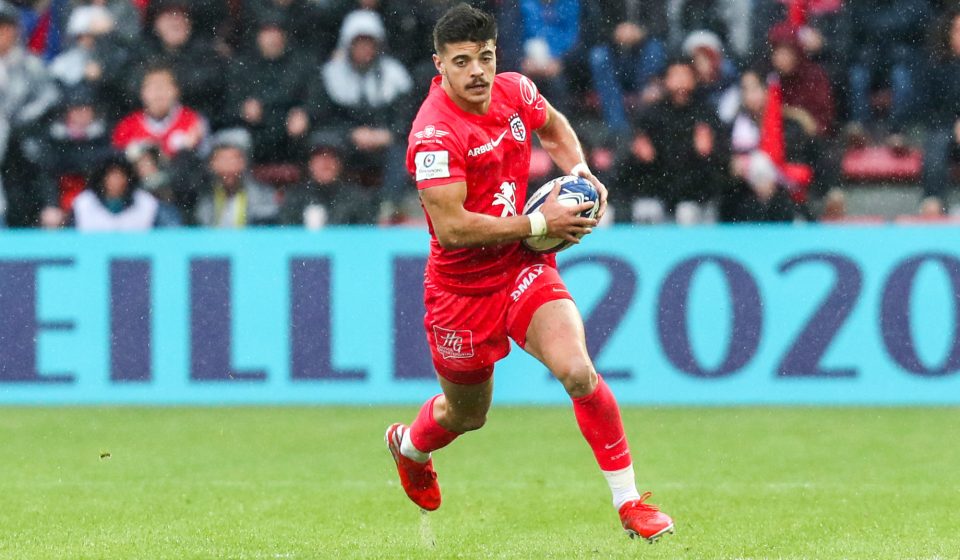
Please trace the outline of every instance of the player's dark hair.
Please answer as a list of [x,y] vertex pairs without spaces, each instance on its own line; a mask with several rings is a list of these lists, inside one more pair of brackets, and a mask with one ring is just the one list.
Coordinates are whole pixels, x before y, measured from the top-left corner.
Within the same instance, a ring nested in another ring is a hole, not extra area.
[[440,53],[445,44],[464,42],[484,43],[490,40],[497,41],[497,25],[492,15],[464,3],[461,3],[449,9],[439,20],[434,27],[433,36],[435,52]]

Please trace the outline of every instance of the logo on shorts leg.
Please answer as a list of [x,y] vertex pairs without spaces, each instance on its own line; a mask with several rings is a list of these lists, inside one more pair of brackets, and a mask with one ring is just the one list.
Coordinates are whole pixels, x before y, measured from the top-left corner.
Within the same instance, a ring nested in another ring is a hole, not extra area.
[[543,274],[544,270],[544,265],[533,265],[522,270],[520,274],[517,278],[517,283],[516,287],[511,293],[511,297],[516,303],[520,298],[530,287],[539,276]]
[[433,326],[435,337],[435,343],[440,354],[445,359],[462,359],[474,357],[474,351],[471,330],[451,330],[436,326]]

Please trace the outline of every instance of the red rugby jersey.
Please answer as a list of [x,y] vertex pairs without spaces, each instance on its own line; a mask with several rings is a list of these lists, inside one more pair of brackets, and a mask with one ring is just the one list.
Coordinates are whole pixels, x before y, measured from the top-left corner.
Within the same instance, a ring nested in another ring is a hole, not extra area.
[[186,147],[186,138],[195,128],[200,127],[206,134],[206,124],[204,120],[199,114],[188,108],[180,106],[173,109],[166,119],[159,121],[152,119],[142,110],[134,112],[126,117],[117,124],[114,130],[112,141],[115,148],[124,149],[130,144],[136,142],[148,141],[158,146],[166,156],[171,157]]
[[[409,137],[406,164],[419,189],[436,188],[463,181],[467,183],[466,210],[501,217],[520,214],[527,195],[532,133],[547,121],[546,103],[531,80],[517,73],[508,72],[496,75],[492,86],[490,107],[485,115],[466,113],[452,101],[441,86],[441,77],[437,76],[413,123]],[[456,293],[471,294],[488,293],[504,287],[516,274],[517,268],[529,255],[518,242],[479,248],[443,249],[438,242],[432,224],[427,216],[431,237],[431,245],[426,274],[428,279],[443,288]]]

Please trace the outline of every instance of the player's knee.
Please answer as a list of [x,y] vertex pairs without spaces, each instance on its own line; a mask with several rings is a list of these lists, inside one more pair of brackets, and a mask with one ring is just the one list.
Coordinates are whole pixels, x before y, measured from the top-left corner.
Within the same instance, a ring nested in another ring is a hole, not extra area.
[[595,370],[589,361],[575,360],[558,368],[558,370],[553,373],[563,385],[568,394],[572,398],[578,398],[591,394],[596,387],[598,380]]

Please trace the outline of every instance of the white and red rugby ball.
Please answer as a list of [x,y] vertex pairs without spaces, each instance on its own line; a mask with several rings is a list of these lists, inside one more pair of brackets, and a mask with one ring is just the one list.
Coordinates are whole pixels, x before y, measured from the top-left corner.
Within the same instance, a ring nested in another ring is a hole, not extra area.
[[[548,182],[535,191],[526,202],[523,212],[526,215],[538,210],[559,183],[560,187],[557,197],[559,203],[568,206],[574,206],[593,201],[593,206],[580,213],[581,217],[590,218],[595,218],[599,208],[599,194],[592,184],[586,179],[576,176],[561,176]],[[525,247],[535,252],[542,253],[551,253],[561,251],[569,247],[572,243],[562,239],[544,236],[531,236],[522,241]]]

